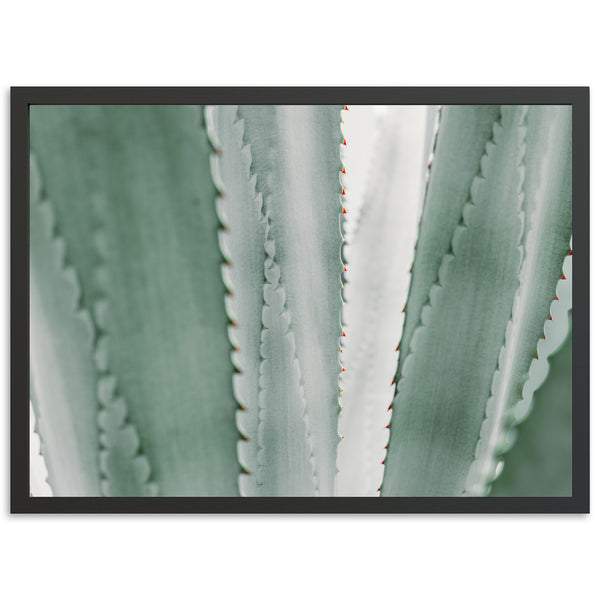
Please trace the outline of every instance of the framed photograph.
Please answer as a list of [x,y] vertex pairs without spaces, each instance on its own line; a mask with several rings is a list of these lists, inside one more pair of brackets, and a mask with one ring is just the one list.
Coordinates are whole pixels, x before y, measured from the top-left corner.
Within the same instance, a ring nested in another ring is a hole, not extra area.
[[589,513],[589,88],[32,88],[18,87],[11,91],[11,513],[432,513]]

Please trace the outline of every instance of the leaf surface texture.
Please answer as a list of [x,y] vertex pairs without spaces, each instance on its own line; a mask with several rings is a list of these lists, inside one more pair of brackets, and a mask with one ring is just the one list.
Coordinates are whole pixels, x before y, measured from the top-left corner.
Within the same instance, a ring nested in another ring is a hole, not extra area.
[[[502,108],[500,121],[493,122],[493,139],[486,144],[480,167],[481,174],[472,179],[469,199],[462,209],[462,217],[452,236],[450,252],[443,256],[436,283],[431,286],[428,301],[421,310],[420,323],[411,338],[410,352],[405,359],[393,406],[389,447],[381,495],[420,496],[462,495],[468,470],[473,459],[488,396],[516,290],[521,263],[524,216],[522,211],[527,107],[510,106]],[[428,220],[424,214],[421,230],[428,227],[437,228],[436,219]]]
[[[219,222],[215,206],[216,190],[210,171],[210,146],[201,109],[190,106],[34,106],[31,114],[32,144],[48,177],[48,194],[60,198],[58,219],[81,274],[83,294],[103,334],[95,350],[96,365],[102,374],[112,373],[116,381],[99,381],[111,402],[126,398],[128,422],[135,428],[161,494],[177,496],[237,496],[237,478],[240,470],[236,454],[235,404],[232,387],[230,353],[218,237]],[[123,412],[113,403],[103,431],[121,418]],[[132,437],[127,434],[117,440],[124,452],[131,452]],[[149,465],[136,465],[141,477]],[[120,462],[104,465],[106,469],[118,469]]]
[[280,284],[285,291],[285,301],[295,342],[295,352],[299,366],[315,464],[318,490],[321,495],[333,495],[336,450],[339,437],[337,432],[338,402],[339,353],[342,270],[340,220],[342,209],[340,201],[341,187],[340,182],[341,106],[239,106],[238,115],[244,122],[244,142],[249,144],[252,160],[251,173],[256,176],[256,189],[262,195],[263,211],[269,222],[269,235],[276,248],[277,263],[280,269]]

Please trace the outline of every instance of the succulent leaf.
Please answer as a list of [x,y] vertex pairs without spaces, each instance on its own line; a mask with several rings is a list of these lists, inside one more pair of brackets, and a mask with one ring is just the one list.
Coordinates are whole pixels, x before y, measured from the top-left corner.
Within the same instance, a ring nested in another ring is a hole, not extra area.
[[48,470],[48,480],[54,495],[75,496],[100,496],[99,440],[96,421],[97,407],[95,392],[95,368],[92,356],[94,333],[89,314],[81,305],[81,290],[74,267],[67,261],[65,240],[59,235],[52,205],[44,196],[40,172],[34,155],[30,159],[30,371],[31,398],[36,416],[37,427],[41,440],[41,448]]
[[434,153],[422,216],[422,223],[426,223],[418,232],[418,250],[415,255],[413,270],[400,349],[400,357],[396,374],[396,382],[400,379],[401,367],[410,351],[411,339],[420,321],[423,306],[427,303],[431,287],[436,281],[442,260],[450,248],[453,234],[462,217],[462,211],[469,197],[471,184],[481,167],[480,161],[487,143],[492,137],[492,125],[499,117],[499,107],[494,105],[486,106],[444,106],[441,112]]
[[262,311],[261,356],[259,386],[258,467],[255,478],[243,488],[243,495],[254,496],[313,496],[318,492],[311,443],[311,425],[306,413],[306,406],[299,364],[296,355],[295,337],[291,322],[291,316],[286,307],[286,293],[281,281],[281,271],[276,261],[276,246],[273,240],[267,238],[265,249],[267,257],[265,261],[264,305]]
[[269,218],[269,235],[277,250],[277,262],[281,271],[281,284],[285,290],[286,307],[289,312],[306,405],[306,414],[310,426],[319,495],[333,496],[336,450],[338,441],[337,426],[338,411],[339,342],[341,336],[340,313],[341,309],[340,282],[342,274],[340,220],[342,209],[340,202],[341,187],[340,182],[341,106],[239,106],[238,115],[244,121],[244,142],[250,145],[252,176],[256,175],[256,189],[262,196],[264,213]]
[[258,447],[260,352],[262,325],[263,292],[266,232],[266,219],[262,213],[263,204],[261,195],[256,190],[256,176],[251,176],[251,147],[244,143],[244,121],[238,118],[236,105],[210,107],[211,123],[220,148],[217,167],[223,186],[223,196],[219,201],[222,218],[227,227],[220,235],[221,248],[228,261],[223,268],[224,277],[231,294],[226,297],[226,306],[229,317],[236,324],[228,326],[230,338],[236,349],[231,355],[237,371],[233,376],[233,389],[240,408],[236,414],[238,428],[244,439],[238,442],[238,459],[247,473],[239,475],[240,489],[243,496],[247,486],[255,490],[258,467]]
[[[493,140],[486,144],[480,167],[481,175],[473,178],[469,199],[462,209],[462,219],[452,236],[450,251],[443,257],[436,282],[431,286],[428,303],[421,310],[421,321],[411,338],[410,352],[404,361],[394,403],[382,495],[417,496],[450,496],[463,494],[468,470],[473,459],[488,396],[517,286],[522,254],[524,157],[526,132],[525,119],[527,107],[506,105],[501,111],[501,119],[493,124]],[[424,214],[421,230],[437,227],[436,219],[429,220]]]
[[504,345],[501,349],[498,368],[492,383],[492,391],[486,410],[486,418],[482,426],[475,460],[470,470],[466,492],[478,495],[485,494],[497,470],[498,456],[502,453],[508,428],[511,423],[507,418],[522,398],[523,386],[528,377],[536,379],[536,374],[529,371],[539,365],[534,359],[538,354],[538,342],[544,334],[544,326],[550,313],[550,306],[557,293],[556,283],[563,276],[563,262],[570,249],[572,211],[571,140],[571,106],[531,106],[527,115],[528,133],[524,163],[526,168],[524,205],[526,210],[526,239],[523,262],[519,276],[519,288],[514,300],[511,318],[507,326]]
[[505,457],[502,470],[492,485],[490,495],[496,497],[514,497],[533,496],[538,497],[561,496],[571,497],[572,493],[572,335],[569,329],[569,335],[556,354],[549,358],[550,370],[548,377],[539,390],[535,392],[534,415],[519,426],[517,438],[512,448]]
[[[32,145],[43,169],[53,174],[46,184],[51,197],[64,193],[58,220],[73,248],[73,256],[89,256],[80,262],[85,297],[91,298],[102,334],[96,346],[96,366],[103,376],[110,371],[119,383],[113,398],[113,413],[101,416],[108,430],[122,418],[120,397],[127,401],[129,423],[135,426],[162,496],[237,496],[237,478],[240,470],[236,455],[235,403],[232,390],[230,354],[218,238],[219,222],[215,205],[217,192],[210,173],[211,150],[201,110],[191,106],[117,106],[87,107],[83,117],[79,106],[42,106],[31,108]],[[122,433],[104,438],[130,456],[134,445],[130,428],[121,420]],[[142,480],[148,475],[148,465],[135,459],[136,479]],[[105,456],[101,459],[104,468],[114,472],[118,467]],[[100,267],[95,263],[99,254],[102,259]]]

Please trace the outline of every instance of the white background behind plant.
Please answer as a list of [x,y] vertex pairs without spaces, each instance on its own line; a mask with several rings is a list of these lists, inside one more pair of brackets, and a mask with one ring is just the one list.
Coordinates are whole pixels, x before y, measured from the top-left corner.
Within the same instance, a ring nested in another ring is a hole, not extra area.
[[[2,588],[7,597],[28,599],[163,598],[425,598],[593,598],[600,586],[597,558],[600,522],[597,480],[600,426],[594,403],[600,392],[595,366],[600,363],[597,340],[600,329],[592,309],[591,380],[592,418],[592,516],[453,516],[449,515],[347,516],[201,516],[8,516],[8,410],[3,411],[5,440],[2,446],[3,516],[0,522],[2,545]],[[5,8],[1,41],[5,115],[3,137],[8,140],[8,85],[592,85],[592,140],[597,139],[600,108],[596,26],[587,2],[575,0],[567,6],[547,2],[506,0],[501,6],[476,2],[387,3],[376,1],[365,4],[310,2],[289,5],[273,2],[197,4],[173,1],[167,14],[163,5],[109,0],[100,5],[61,1],[14,3]],[[2,382],[9,397],[8,290],[4,295]],[[8,207],[6,203],[1,267],[3,279],[8,287]],[[592,299],[599,297],[598,278],[593,276],[600,246],[591,235]],[[2,178],[8,198],[9,163],[7,143],[3,145]],[[600,221],[592,199],[590,228],[597,231]]]

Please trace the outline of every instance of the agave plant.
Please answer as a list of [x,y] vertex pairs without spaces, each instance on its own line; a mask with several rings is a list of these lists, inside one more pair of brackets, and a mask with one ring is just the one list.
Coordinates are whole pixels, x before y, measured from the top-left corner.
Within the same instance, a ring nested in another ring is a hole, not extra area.
[[[559,481],[543,493],[570,495],[569,346],[571,295],[571,112],[568,106],[473,106],[357,108],[366,136],[355,135],[353,155],[344,136],[354,109],[342,106],[38,106],[30,112],[31,398],[50,486],[56,496],[437,496],[486,495],[506,460],[507,467],[491,490],[499,495],[529,495],[527,469],[539,469],[526,459],[563,438]],[[504,458],[516,439],[515,427],[532,411],[534,393],[541,386],[540,420],[528,419],[522,442]],[[350,178],[358,163],[367,176],[363,185]]]

